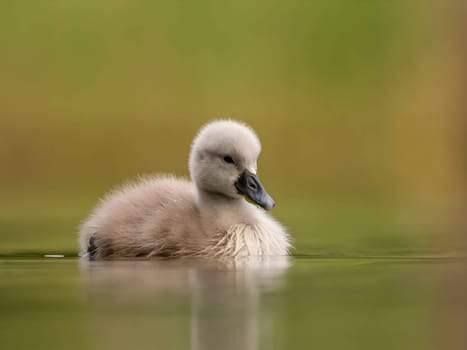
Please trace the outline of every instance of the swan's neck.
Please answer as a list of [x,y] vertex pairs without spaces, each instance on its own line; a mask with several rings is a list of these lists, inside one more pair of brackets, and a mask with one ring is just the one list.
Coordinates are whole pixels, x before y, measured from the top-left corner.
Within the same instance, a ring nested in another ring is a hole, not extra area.
[[256,210],[253,206],[240,197],[236,198],[229,197],[221,194],[203,191],[198,191],[197,196],[197,205],[203,217],[203,219],[208,220],[212,223],[217,223],[222,226],[228,226],[240,223],[251,223],[252,214],[252,210]]
[[260,210],[247,202],[242,198],[231,198],[217,194],[203,192],[199,192],[197,199],[201,222],[211,239],[207,242],[200,255],[232,257],[279,255],[286,255],[290,245],[288,238],[283,228],[277,223],[266,215]]

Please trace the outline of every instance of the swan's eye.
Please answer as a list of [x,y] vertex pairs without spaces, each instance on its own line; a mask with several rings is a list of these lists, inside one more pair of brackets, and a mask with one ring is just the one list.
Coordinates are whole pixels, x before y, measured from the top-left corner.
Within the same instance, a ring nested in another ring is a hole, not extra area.
[[233,158],[229,156],[226,156],[223,158],[225,162],[230,164],[234,164],[234,162]]

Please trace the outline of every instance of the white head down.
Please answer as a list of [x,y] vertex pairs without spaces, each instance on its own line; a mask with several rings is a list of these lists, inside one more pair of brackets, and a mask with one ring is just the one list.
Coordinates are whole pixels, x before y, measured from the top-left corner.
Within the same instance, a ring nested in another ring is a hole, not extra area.
[[205,125],[199,132],[192,144],[189,162],[189,166],[191,177],[199,192],[206,194],[223,197],[234,200],[240,199],[243,197],[267,210],[274,208],[274,201],[265,190],[256,174],[257,170],[257,159],[261,150],[261,144],[254,131],[244,124],[230,120],[218,120]]

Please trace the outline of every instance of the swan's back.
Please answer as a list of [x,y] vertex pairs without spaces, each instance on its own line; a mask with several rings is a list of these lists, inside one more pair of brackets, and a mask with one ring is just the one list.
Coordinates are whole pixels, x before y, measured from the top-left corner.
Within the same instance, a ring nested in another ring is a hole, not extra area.
[[126,185],[114,191],[102,199],[100,204],[93,212],[89,218],[81,227],[80,240],[81,251],[85,252],[95,246],[98,251],[93,254],[101,257],[122,256],[129,257],[155,255],[170,255],[171,251],[180,249],[179,245],[188,234],[196,231],[201,232],[199,220],[195,203],[195,193],[193,184],[188,181],[171,177],[156,177],[154,178],[144,178],[137,182]]

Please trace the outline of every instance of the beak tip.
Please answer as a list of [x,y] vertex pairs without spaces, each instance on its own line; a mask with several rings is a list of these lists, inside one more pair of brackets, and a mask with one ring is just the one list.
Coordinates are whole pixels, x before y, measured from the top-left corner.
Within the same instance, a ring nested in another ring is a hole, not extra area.
[[271,200],[265,203],[264,208],[266,211],[270,211],[271,210],[275,207],[275,203],[274,200],[271,199]]

